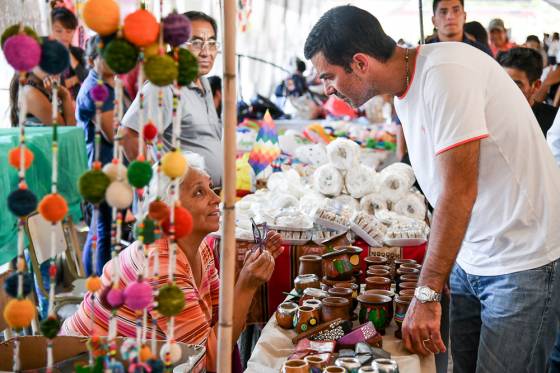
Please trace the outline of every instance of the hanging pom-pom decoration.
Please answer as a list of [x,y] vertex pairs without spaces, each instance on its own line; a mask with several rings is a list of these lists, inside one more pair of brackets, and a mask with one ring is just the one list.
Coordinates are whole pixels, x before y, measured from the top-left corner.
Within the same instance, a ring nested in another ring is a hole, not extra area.
[[130,184],[137,188],[142,188],[148,185],[151,179],[152,175],[152,168],[148,161],[135,160],[129,164],[127,172],[127,176]]
[[149,210],[148,214],[150,218],[156,221],[161,221],[169,218],[170,209],[168,205],[164,202],[158,199],[151,202],[149,206]]
[[168,317],[175,316],[180,313],[183,309],[185,304],[185,296],[181,289],[175,285],[165,285],[159,289],[159,292],[157,298],[157,311],[163,315]]
[[38,42],[32,37],[22,34],[18,34],[7,39],[3,47],[5,57],[9,64],[17,71],[30,71],[39,64],[41,56],[41,48]]
[[105,195],[105,199],[108,204],[112,207],[119,209],[124,209],[128,207],[132,204],[133,198],[133,190],[126,182],[122,181],[114,181],[108,187]]
[[103,50],[103,57],[108,66],[117,74],[124,74],[130,72],[136,65],[138,61],[139,52],[137,48],[126,40],[117,38],[108,43]]
[[68,49],[61,43],[55,40],[44,40],[41,46],[41,58],[39,63],[39,67],[48,74],[52,75],[56,75],[60,74],[70,66],[70,57]]
[[156,137],[158,133],[157,128],[152,122],[148,122],[148,123],[144,125],[143,132],[144,138],[146,142],[153,142],[153,141]]
[[40,328],[42,335],[49,339],[55,338],[58,334],[61,328],[62,323],[61,322],[56,316],[49,316],[49,317],[43,320],[40,324]]
[[106,298],[109,305],[114,309],[121,307],[124,303],[125,301],[124,292],[121,290],[117,288],[111,287],[111,288],[108,293]]
[[177,178],[184,176],[187,171],[188,167],[187,161],[183,155],[178,149],[168,152],[164,155],[161,161],[161,165],[163,173],[167,176],[172,179]]
[[135,229],[135,233],[136,237],[143,236],[143,244],[151,244],[155,242],[156,236],[155,232],[156,226],[154,220],[148,218],[144,218],[143,220],[137,223]]
[[159,24],[154,16],[142,6],[142,8],[130,14],[124,19],[123,32],[125,38],[131,43],[139,47],[146,47],[156,42],[159,34]]
[[191,35],[191,23],[189,19],[185,16],[176,12],[173,12],[163,19],[163,40],[167,43],[174,47],[177,47],[185,43],[190,39]]
[[[143,51],[144,55],[144,59],[146,59],[150,57],[155,56],[160,54],[160,47],[158,43],[154,43],[144,47]],[[162,50],[166,50],[166,45],[162,45]]]
[[83,7],[82,18],[88,27],[102,36],[107,36],[114,33],[118,30],[120,19],[120,13],[119,6],[115,0],[88,0]]
[[131,309],[136,311],[140,311],[150,305],[153,301],[153,297],[152,288],[148,282],[144,281],[136,281],[129,284],[125,290],[124,294],[125,296],[125,305]]
[[162,361],[158,359],[149,359],[147,362],[147,363],[151,369],[151,373],[163,373],[165,367]]
[[102,103],[106,101],[108,99],[109,95],[109,91],[107,87],[101,82],[100,82],[94,86],[89,92],[91,97],[95,102],[99,102]]
[[41,201],[38,206],[38,210],[45,220],[55,223],[63,220],[66,215],[68,211],[68,206],[66,200],[60,194],[56,193],[52,193],[45,196]]
[[[16,25],[9,26],[2,34],[0,38],[0,43],[3,50],[4,46],[4,45],[7,39],[20,33],[20,25],[18,24],[14,24]],[[36,42],[40,44],[41,42],[39,35],[30,27],[28,26],[24,26],[23,30],[24,34],[31,37],[36,40]]]
[[178,73],[178,68],[176,62],[170,56],[164,55],[158,55],[149,58],[144,65],[144,69],[147,79],[151,81],[154,85],[159,86],[166,86],[171,84],[177,79]]
[[[10,297],[14,298],[18,298],[18,273],[14,272],[7,277],[4,283],[4,290]],[[30,273],[23,273],[23,292],[22,296],[27,297],[31,293],[33,284],[33,280]]]
[[[188,210],[180,206],[176,206],[174,211],[175,215],[175,221],[174,225],[175,231],[175,238],[181,238],[187,236],[192,232],[193,224],[192,216]],[[169,235],[171,225],[168,217],[161,223],[165,233]]]
[[11,299],[6,305],[4,309],[3,315],[5,320],[11,328],[16,329],[26,328],[30,325],[36,314],[36,310],[34,304],[28,299]]
[[146,362],[153,357],[153,354],[149,346],[145,345],[143,345],[140,350],[139,353],[139,357],[140,361],[145,362]]
[[160,358],[165,361],[167,357],[166,355],[169,353],[169,363],[174,364],[181,360],[182,352],[180,347],[177,343],[173,342],[170,342],[172,343],[167,343],[163,345],[160,351]]
[[38,202],[35,194],[26,188],[20,188],[10,193],[8,197],[7,202],[9,210],[15,215],[19,217],[25,217],[34,212],[37,207]]
[[177,84],[181,86],[187,86],[197,78],[198,74],[198,63],[196,58],[190,51],[186,49],[180,48],[178,51],[178,73]]
[[110,179],[102,171],[96,170],[91,170],[86,172],[79,178],[78,183],[78,188],[80,193],[85,200],[93,204],[97,204],[101,202],[105,198],[105,193],[110,183]]
[[87,278],[86,283],[86,288],[89,292],[94,293],[98,291],[102,288],[102,281],[100,277],[96,276],[91,276]]
[[112,182],[118,179],[118,178],[120,174],[122,178],[123,176],[123,182],[127,171],[126,167],[121,163],[115,160],[112,162],[108,163],[104,165],[102,170],[109,178],[111,182]]
[[[12,148],[9,152],[9,157],[8,155],[10,165],[19,170],[20,166],[21,156],[21,149],[18,147]],[[34,154],[26,147],[24,150],[24,168],[27,169],[30,167],[34,158]]]

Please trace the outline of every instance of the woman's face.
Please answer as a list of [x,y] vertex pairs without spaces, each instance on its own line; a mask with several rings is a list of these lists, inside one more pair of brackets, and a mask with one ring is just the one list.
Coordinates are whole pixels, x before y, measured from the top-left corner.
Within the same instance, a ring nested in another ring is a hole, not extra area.
[[218,230],[219,226],[220,212],[219,208],[220,198],[216,195],[212,189],[212,183],[209,176],[197,169],[190,168],[181,186],[180,203],[191,213],[193,220],[193,232],[205,235]]
[[74,34],[76,30],[74,29],[68,29],[63,26],[60,22],[56,21],[55,21],[52,26],[52,37],[64,45],[68,48],[70,45],[72,41]]

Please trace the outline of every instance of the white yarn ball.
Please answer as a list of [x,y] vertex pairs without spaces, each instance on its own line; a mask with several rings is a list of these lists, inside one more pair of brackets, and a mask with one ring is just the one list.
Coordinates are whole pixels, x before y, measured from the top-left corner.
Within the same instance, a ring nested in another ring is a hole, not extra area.
[[133,191],[131,187],[126,183],[122,181],[113,181],[109,186],[106,191],[105,199],[108,204],[112,207],[119,209],[124,209],[128,207],[132,204],[133,198]]
[[108,176],[111,181],[113,181],[117,180],[120,171],[120,175],[122,179],[123,180],[127,180],[127,168],[121,163],[115,164],[117,163],[110,162],[105,165],[102,169],[103,172]]
[[165,343],[162,347],[160,351],[160,358],[164,361],[165,361],[165,357],[167,352],[170,351],[171,363],[174,364],[180,361],[182,356],[182,351],[180,347],[177,343],[172,342],[171,344]]

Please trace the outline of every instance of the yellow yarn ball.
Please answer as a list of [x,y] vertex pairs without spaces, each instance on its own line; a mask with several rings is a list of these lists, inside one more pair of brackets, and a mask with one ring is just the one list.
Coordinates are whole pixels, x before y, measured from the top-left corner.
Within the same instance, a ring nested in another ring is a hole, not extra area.
[[167,153],[164,155],[161,161],[161,165],[163,173],[170,178],[175,178],[182,177],[186,172],[188,168],[187,162],[185,158],[179,150],[175,150]]
[[97,276],[92,276],[94,277],[89,277],[86,281],[86,289],[90,292],[94,293],[101,289],[102,287],[102,283],[101,279]]
[[4,309],[3,315],[5,320],[10,327],[14,329],[19,329],[27,327],[31,324],[31,322],[35,317],[36,313],[36,309],[34,304],[28,299],[12,299],[7,304]]
[[[147,59],[150,57],[155,56],[159,54],[160,48],[158,43],[153,43],[153,44],[146,46],[143,51],[144,55],[144,58]],[[165,44],[163,47],[164,50],[166,50]]]
[[102,36],[106,36],[114,33],[118,30],[120,19],[120,12],[119,5],[113,0],[89,0],[84,4],[82,15],[84,21],[89,28]]

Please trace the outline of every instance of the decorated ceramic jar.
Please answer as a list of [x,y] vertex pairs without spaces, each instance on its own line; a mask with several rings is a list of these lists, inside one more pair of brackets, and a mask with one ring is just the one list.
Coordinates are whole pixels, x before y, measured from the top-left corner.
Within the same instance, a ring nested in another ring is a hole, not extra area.
[[319,323],[319,311],[317,308],[309,306],[300,306],[293,320],[293,324],[295,328],[297,333],[301,333],[306,331],[318,325]]
[[340,250],[335,250],[328,253],[322,255],[323,273],[325,277],[329,280],[334,281],[346,281],[351,279],[353,271],[353,266],[350,261],[350,257],[346,249],[342,249]]
[[293,329],[293,320],[296,313],[298,309],[298,304],[291,302],[284,302],[279,305],[275,314],[276,320],[279,326],[285,329]]
[[357,298],[360,303],[359,320],[360,324],[370,321],[374,324],[375,328],[380,334],[384,335],[385,329],[390,323],[392,315],[392,299],[388,296],[373,294],[362,294]]

